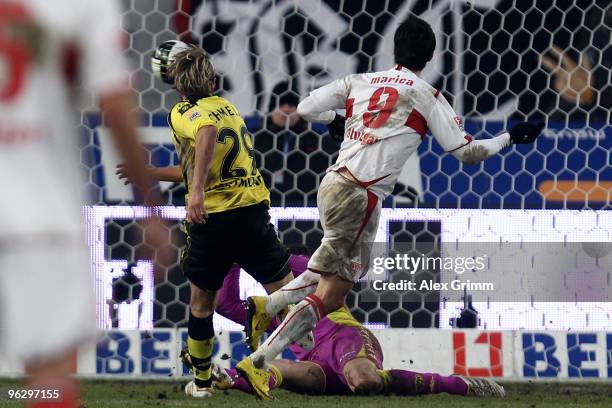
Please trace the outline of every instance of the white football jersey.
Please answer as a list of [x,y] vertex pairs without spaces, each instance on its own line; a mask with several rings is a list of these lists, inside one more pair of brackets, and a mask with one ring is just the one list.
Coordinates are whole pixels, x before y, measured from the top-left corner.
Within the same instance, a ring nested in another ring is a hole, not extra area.
[[95,95],[126,87],[127,77],[121,53],[120,18],[116,2],[109,0],[0,0],[0,73],[0,202],[0,238],[17,235],[52,234],[82,229],[81,200],[82,181],[77,127],[78,119],[71,83],[76,75],[83,80],[86,89]]
[[311,106],[307,120],[328,122],[335,116],[331,109],[346,108],[346,125],[344,137],[336,163],[327,171],[345,168],[361,183],[382,199],[390,194],[406,161],[425,137],[428,130],[447,152],[451,152],[471,142],[473,138],[464,131],[461,119],[438,91],[406,68],[397,65],[390,70],[346,76],[311,92],[305,104]]

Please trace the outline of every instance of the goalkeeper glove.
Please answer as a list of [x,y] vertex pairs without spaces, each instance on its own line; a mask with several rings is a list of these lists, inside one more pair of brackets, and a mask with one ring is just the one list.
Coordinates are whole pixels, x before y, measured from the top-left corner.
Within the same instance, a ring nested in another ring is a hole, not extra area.
[[342,142],[344,138],[345,126],[345,117],[337,113],[332,122],[327,125],[329,132],[330,136],[335,140],[339,142]]
[[520,122],[509,130],[510,137],[513,144],[526,144],[533,143],[537,138],[545,127],[545,123],[541,122],[536,124],[534,124],[527,122]]

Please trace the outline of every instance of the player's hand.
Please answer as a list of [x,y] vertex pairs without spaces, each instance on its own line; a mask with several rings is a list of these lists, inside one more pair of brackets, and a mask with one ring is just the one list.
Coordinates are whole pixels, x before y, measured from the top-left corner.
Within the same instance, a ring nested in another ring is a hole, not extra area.
[[327,125],[329,132],[330,136],[335,140],[341,142],[344,140],[345,124],[345,117],[336,113],[336,115],[332,122]]
[[545,123],[542,122],[535,124],[527,122],[520,122],[509,130],[510,137],[513,144],[526,144],[533,143],[541,133],[545,126]]
[[[129,173],[127,165],[123,163],[117,165],[116,170],[116,174],[120,180],[124,180],[124,185],[132,184],[135,182]],[[147,175],[150,179],[154,179],[153,174],[153,168],[149,166],[146,166],[145,169]]]
[[204,192],[200,189],[195,189],[190,192],[189,197],[188,204],[186,208],[187,214],[187,220],[191,223],[202,224],[206,222],[208,215],[204,207]]
[[124,185],[127,185],[133,183],[133,180],[128,173],[127,168],[128,167],[124,164],[122,163],[117,165],[116,170],[116,175],[117,175],[119,179],[124,181]]

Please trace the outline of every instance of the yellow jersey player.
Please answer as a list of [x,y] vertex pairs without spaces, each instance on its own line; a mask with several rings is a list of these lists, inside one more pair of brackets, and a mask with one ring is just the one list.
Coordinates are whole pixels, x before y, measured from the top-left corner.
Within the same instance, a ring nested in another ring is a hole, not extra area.
[[[269,203],[270,194],[255,163],[252,139],[236,107],[224,98],[216,96],[209,96],[198,100],[188,99],[177,103],[172,109],[168,117],[176,150],[180,158],[184,181],[187,191],[188,215],[192,221],[203,221],[207,213],[216,213],[264,202]],[[209,134],[211,151],[208,151],[208,176],[204,181],[203,172],[199,172],[198,177],[194,179],[196,148],[196,136],[199,130],[210,125]],[[201,205],[200,192],[204,198],[204,206]],[[192,181],[199,184],[192,186]],[[211,70],[213,65],[207,65]]]
[[274,227],[270,222],[268,211],[270,201],[269,192],[255,163],[251,137],[237,108],[226,99],[213,95],[215,84],[215,73],[208,54],[200,48],[188,47],[168,58],[175,42],[161,44],[155,56],[166,62],[162,70],[183,98],[173,107],[168,117],[174,143],[180,159],[182,176],[187,189],[187,243],[181,262],[183,270],[190,283],[191,290],[190,313],[188,325],[188,354],[196,378],[185,387],[186,394],[196,397],[211,396],[211,357],[214,343],[213,316],[217,293],[233,263],[238,263],[271,293],[293,279],[288,264],[289,254],[279,241]]

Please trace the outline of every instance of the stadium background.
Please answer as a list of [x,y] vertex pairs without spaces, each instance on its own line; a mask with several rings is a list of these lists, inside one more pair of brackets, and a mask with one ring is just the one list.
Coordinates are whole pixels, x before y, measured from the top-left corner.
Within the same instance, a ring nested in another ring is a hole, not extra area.
[[[388,242],[430,243],[432,255],[438,254],[444,220],[460,218],[475,220],[481,215],[493,224],[512,224],[514,220],[563,214],[577,223],[555,231],[542,230],[551,241],[566,236],[582,239],[594,228],[609,242],[612,180],[610,110],[612,106],[610,30],[612,15],[607,1],[434,1],[273,1],[125,0],[121,23],[127,44],[126,54],[132,65],[131,85],[137,92],[143,116],[142,129],[153,166],[177,163],[167,128],[166,115],[178,96],[167,86],[151,77],[150,58],[154,47],[163,41],[178,38],[200,45],[210,53],[219,76],[220,93],[236,104],[245,117],[258,153],[258,162],[272,192],[273,207],[313,207],[322,172],[335,158],[338,145],[325,134],[325,126],[279,123],[272,113],[280,106],[288,112],[311,89],[342,75],[386,68],[392,64],[392,34],[399,20],[414,12],[432,24],[438,43],[435,59],[422,75],[445,95],[465,121],[465,129],[478,139],[493,136],[516,120],[547,120],[547,129],[535,146],[518,146],[477,166],[465,166],[445,154],[429,135],[407,164],[393,197],[385,201],[385,208],[413,208],[389,224]],[[79,358],[83,373],[126,374],[181,374],[172,351],[159,352],[155,342],[180,343],[184,331],[133,332],[129,329],[178,328],[187,326],[189,288],[176,262],[157,274],[152,271],[151,250],[143,240],[131,189],[123,186],[114,175],[117,158],[106,138],[102,120],[92,108],[84,110],[82,161],[88,175],[87,190],[92,200],[86,212],[98,301],[100,328],[120,327]],[[424,331],[420,343],[452,342],[455,363],[462,361],[466,373],[466,343],[484,347],[473,366],[478,367],[481,353],[490,358],[482,375],[547,377],[551,372],[578,377],[590,376],[581,368],[581,344],[594,344],[601,366],[596,376],[612,376],[609,359],[612,336],[601,333],[568,336],[562,333],[512,332],[452,334]],[[404,300],[400,293],[390,301],[373,293],[364,281],[353,290],[348,305],[359,320],[379,329],[385,346],[400,347],[402,343],[382,328],[433,328],[449,326],[448,313],[440,315],[441,296],[434,291]],[[314,251],[322,235],[315,216],[307,209],[277,220],[281,239],[288,245],[302,245]],[[182,206],[184,190],[179,184],[160,183],[169,206]],[[184,239],[179,229],[180,208],[167,207],[177,256]],[[230,350],[233,361],[241,356],[239,334],[224,333],[219,350]],[[153,360],[167,358],[169,367],[156,371]],[[558,348],[565,357],[556,365],[550,350]],[[556,210],[598,210],[594,213],[552,212]],[[545,359],[549,366],[537,371],[536,362]],[[256,288],[245,276],[245,293]],[[543,232],[535,230],[526,239],[535,239]],[[458,208],[474,211],[462,213],[445,210]],[[440,371],[456,371],[456,367],[438,367]],[[485,237],[492,240],[506,235],[500,233]]]

